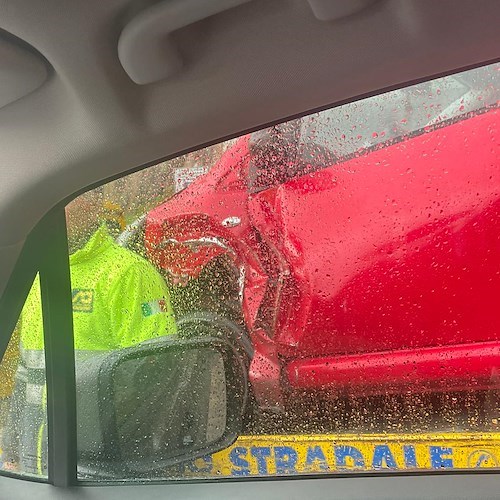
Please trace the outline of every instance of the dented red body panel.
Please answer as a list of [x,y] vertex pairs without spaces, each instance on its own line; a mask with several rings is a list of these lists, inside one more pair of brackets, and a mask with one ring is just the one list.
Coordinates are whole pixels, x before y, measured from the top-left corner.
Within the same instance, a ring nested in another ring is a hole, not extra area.
[[[256,350],[249,375],[260,403],[265,406],[280,404],[281,390],[289,387],[310,389],[327,387],[340,390],[353,386],[362,395],[389,391],[464,389],[488,386],[492,371],[500,365],[500,316],[497,309],[500,297],[500,151],[497,108],[484,112],[331,165],[253,194],[248,187],[250,156],[247,136],[239,139],[214,168],[183,191],[147,215],[146,239],[149,256],[164,269],[195,278],[210,259],[227,252],[244,274],[242,311]],[[229,217],[240,222],[232,227],[224,223]],[[189,240],[205,241],[195,248]]]

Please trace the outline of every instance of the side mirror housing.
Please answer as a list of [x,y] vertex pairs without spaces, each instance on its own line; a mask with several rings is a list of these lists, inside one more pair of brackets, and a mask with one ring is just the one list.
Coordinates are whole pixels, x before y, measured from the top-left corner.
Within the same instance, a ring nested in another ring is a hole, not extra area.
[[166,336],[142,343],[136,346],[104,354],[99,354],[77,364],[77,393],[79,476],[85,478],[132,479],[165,477],[167,469],[173,465],[215,452],[232,444],[240,434],[247,397],[247,372],[238,350],[225,339],[211,337],[185,338]]

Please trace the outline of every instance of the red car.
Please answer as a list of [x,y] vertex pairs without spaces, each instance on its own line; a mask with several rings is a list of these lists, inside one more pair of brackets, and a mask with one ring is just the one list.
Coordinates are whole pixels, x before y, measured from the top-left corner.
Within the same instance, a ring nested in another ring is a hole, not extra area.
[[482,390],[495,388],[500,359],[500,163],[500,147],[497,67],[490,67],[478,76],[477,71],[426,83],[292,121],[238,139],[213,168],[167,202],[147,214],[145,239],[148,256],[186,290],[204,290],[204,299],[191,309],[206,308],[208,304],[250,340],[253,353],[248,373],[254,394],[261,408],[278,408],[297,391],[324,389],[335,394],[348,390],[358,395],[441,391]]

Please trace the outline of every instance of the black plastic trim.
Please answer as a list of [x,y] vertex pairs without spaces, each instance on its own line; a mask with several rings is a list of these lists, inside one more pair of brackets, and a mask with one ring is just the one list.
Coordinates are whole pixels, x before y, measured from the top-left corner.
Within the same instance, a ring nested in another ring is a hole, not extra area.
[[44,256],[40,268],[40,278],[44,327],[44,341],[46,364],[48,433],[48,466],[49,482],[57,486],[69,486],[76,483],[77,448],[76,441],[76,416],[75,371],[72,310],[71,285],[65,215],[64,209],[59,208],[49,213],[42,223],[44,239]]
[[298,478],[284,480],[276,477],[268,480],[246,480],[199,482],[195,484],[135,484],[107,486],[95,486],[83,488],[55,488],[46,484],[41,484],[4,477],[0,479],[0,498],[12,500],[22,500],[34,498],[38,500],[136,500],[140,498],[151,500],[178,499],[190,499],[219,500],[223,499],[260,500],[283,498],[312,500],[329,498],[340,499],[380,500],[421,499],[437,499],[470,500],[499,498],[500,482],[498,475],[482,473],[477,474],[467,473],[453,474],[440,472],[433,475],[381,475],[377,477],[358,475],[333,478]]

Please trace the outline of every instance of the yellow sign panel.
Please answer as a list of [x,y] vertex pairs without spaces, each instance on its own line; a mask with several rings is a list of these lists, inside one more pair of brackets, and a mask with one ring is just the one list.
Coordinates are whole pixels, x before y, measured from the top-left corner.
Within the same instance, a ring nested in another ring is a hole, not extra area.
[[233,445],[226,449],[183,466],[180,472],[183,476],[200,477],[246,477],[281,476],[302,474],[341,473],[348,471],[403,470],[433,470],[470,469],[486,467],[500,467],[500,433],[487,433],[412,435],[286,435],[264,436],[241,436]]

